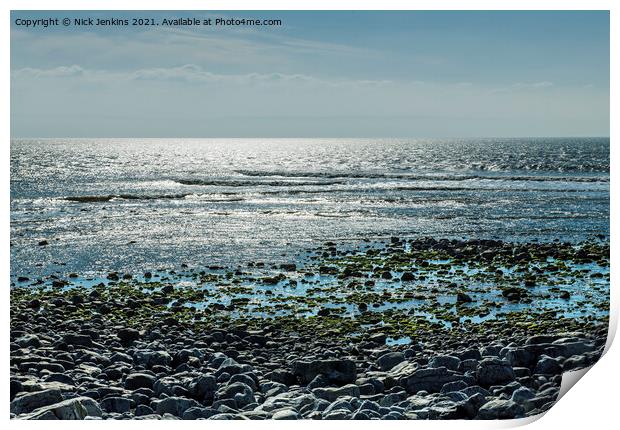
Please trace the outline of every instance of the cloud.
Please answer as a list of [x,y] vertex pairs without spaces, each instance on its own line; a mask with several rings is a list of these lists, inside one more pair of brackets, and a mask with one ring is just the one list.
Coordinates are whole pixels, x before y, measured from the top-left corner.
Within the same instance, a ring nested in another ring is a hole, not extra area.
[[126,72],[111,72],[103,70],[86,69],[77,65],[56,67],[51,69],[23,68],[12,71],[11,76],[16,79],[65,78],[83,77],[88,79],[133,81],[174,82],[192,84],[218,84],[247,85],[257,84],[274,85],[286,84],[303,85],[336,86],[378,86],[390,84],[390,80],[343,80],[323,79],[303,74],[267,73],[225,74],[218,74],[205,70],[200,66],[193,64],[186,64],[178,67],[160,68],[147,68]]
[[553,83],[548,81],[540,81],[542,82],[524,83],[517,83],[513,84],[513,87],[518,88],[547,88],[553,86]]
[[25,68],[17,70],[11,72],[12,77],[19,78],[27,77],[40,78],[74,77],[79,76],[83,76],[87,73],[83,68],[77,65],[73,65],[69,66],[61,66],[49,69]]

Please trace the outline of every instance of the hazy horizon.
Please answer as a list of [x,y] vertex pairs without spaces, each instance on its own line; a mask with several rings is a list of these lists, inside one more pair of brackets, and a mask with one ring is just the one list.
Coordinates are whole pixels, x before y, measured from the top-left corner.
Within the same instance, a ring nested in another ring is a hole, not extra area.
[[[580,137],[609,137],[609,13],[605,11],[398,11],[311,11],[289,12],[267,11],[151,11],[147,12],[121,11],[12,11],[11,18],[11,138],[373,138]],[[225,17],[282,19],[281,27],[57,27],[28,29],[15,24],[15,18],[67,17],[131,17],[137,14],[155,19],[181,17]]]

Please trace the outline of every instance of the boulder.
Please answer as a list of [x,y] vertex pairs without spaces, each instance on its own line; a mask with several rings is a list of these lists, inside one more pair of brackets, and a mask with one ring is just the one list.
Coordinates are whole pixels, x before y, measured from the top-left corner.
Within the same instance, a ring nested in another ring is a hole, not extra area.
[[134,353],[134,359],[136,363],[145,367],[150,368],[157,365],[169,366],[172,361],[172,357],[168,353],[164,351],[159,351],[139,350]]
[[162,415],[167,413],[177,417],[182,417],[185,412],[191,408],[202,407],[199,403],[194,400],[181,397],[169,397],[164,399],[157,402],[155,407],[158,414]]
[[10,412],[16,414],[29,413],[39,408],[61,402],[63,398],[59,389],[46,389],[48,390],[38,391],[21,395],[15,398],[10,404]]
[[140,338],[140,333],[138,330],[130,328],[122,328],[117,332],[117,336],[120,340],[122,344],[127,345]]
[[234,382],[218,389],[215,396],[215,400],[223,400],[230,399],[234,400],[238,408],[242,408],[255,401],[254,393],[251,387],[241,382]]
[[132,401],[127,398],[115,396],[111,397],[107,397],[100,402],[101,408],[108,412],[122,413],[127,412],[131,409]]
[[494,399],[481,406],[478,412],[477,419],[485,420],[500,419],[511,419],[523,417],[525,412],[523,406],[520,405],[511,400],[498,399]]
[[534,370],[534,374],[554,375],[558,375],[562,373],[562,367],[556,359],[543,355],[538,361]]
[[56,419],[61,420],[81,420],[90,417],[102,417],[102,412],[96,401],[88,397],[77,397],[37,409],[31,413],[20,417],[21,419],[34,420],[52,420]]
[[515,378],[514,372],[511,366],[502,360],[497,358],[488,358],[479,362],[476,372],[476,379],[479,385],[484,387],[488,387],[492,385],[500,385],[514,380]]
[[415,394],[420,391],[425,391],[431,393],[440,392],[441,388],[447,383],[457,381],[461,379],[461,377],[453,372],[449,371],[446,367],[440,367],[436,368],[430,368],[418,369],[411,375],[400,380],[400,384],[405,387],[406,391],[411,394]]
[[327,377],[330,382],[341,385],[355,382],[357,374],[355,363],[351,360],[347,360],[329,359],[330,360],[302,361],[297,361],[293,363],[292,372],[304,384],[311,382],[317,375],[321,374]]
[[360,397],[360,390],[358,386],[353,384],[350,384],[340,387],[317,388],[311,391],[316,397],[332,402],[336,401],[338,398],[347,396],[350,397]]
[[147,388],[152,389],[156,378],[150,374],[142,373],[132,373],[127,376],[125,380],[125,388],[131,390],[135,390],[141,388]]
[[459,367],[461,360],[457,357],[446,355],[441,355],[432,358],[429,360],[428,367],[433,368],[444,367],[450,370],[456,371]]
[[405,360],[404,354],[401,352],[389,352],[380,356],[377,360],[377,366],[383,371],[387,371],[391,369],[398,364]]

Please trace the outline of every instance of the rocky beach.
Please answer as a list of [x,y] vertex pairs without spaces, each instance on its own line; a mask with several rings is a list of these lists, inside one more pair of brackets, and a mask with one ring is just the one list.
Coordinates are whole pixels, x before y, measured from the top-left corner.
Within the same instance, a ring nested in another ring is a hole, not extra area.
[[76,273],[29,278],[27,274],[13,277],[11,290],[10,417],[17,419],[508,419],[537,415],[551,407],[557,398],[563,372],[593,365],[603,352],[608,328],[609,294],[609,241],[603,235],[578,242],[518,242],[392,237],[382,241],[343,242],[329,241],[286,263],[250,261],[243,265],[198,267],[188,262],[172,270],[135,273],[111,272],[99,277],[86,277]]

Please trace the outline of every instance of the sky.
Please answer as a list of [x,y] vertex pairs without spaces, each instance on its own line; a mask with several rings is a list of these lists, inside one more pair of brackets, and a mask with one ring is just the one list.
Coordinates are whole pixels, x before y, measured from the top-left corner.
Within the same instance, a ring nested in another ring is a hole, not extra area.
[[[609,13],[605,11],[405,11],[227,12],[187,11],[135,12],[119,11],[49,12],[13,11],[11,17],[11,137],[432,137],[609,136]],[[151,18],[158,22],[179,17],[281,19],[281,26],[208,26],[68,27],[28,28],[15,21],[48,17]]]

